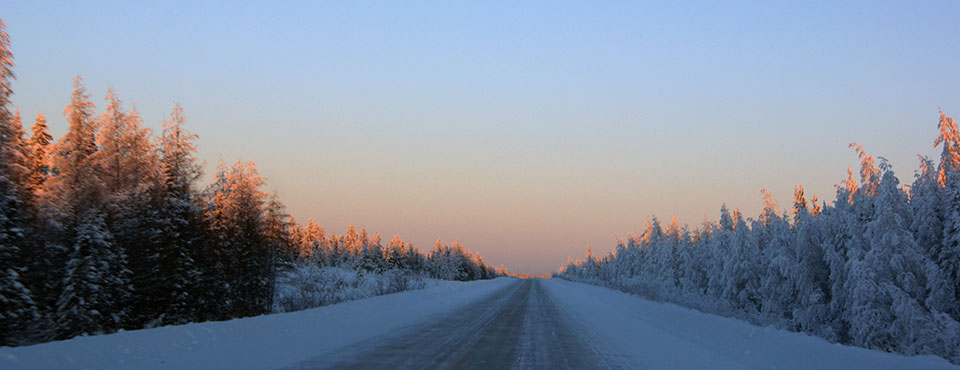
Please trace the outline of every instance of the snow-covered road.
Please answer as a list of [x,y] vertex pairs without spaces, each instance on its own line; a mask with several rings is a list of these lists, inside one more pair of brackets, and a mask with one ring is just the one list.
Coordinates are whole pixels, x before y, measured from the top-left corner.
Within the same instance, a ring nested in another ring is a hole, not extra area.
[[290,369],[321,368],[350,369],[376,369],[389,368],[412,369],[454,368],[499,369],[573,369],[606,368],[605,360],[579,334],[581,330],[559,310],[545,292],[540,280],[520,280],[507,287],[500,293],[474,303],[465,309],[425,326],[416,326],[384,338],[375,338],[358,346],[359,350],[348,356],[325,355],[294,365]]
[[521,280],[502,278],[494,280],[464,283],[448,282],[427,289],[371,298],[303,311],[221,322],[193,324],[88,337],[19,348],[0,348],[0,368],[51,369],[82,368],[186,369],[191,368],[256,369],[283,368],[542,368],[733,369],[925,369],[958,368],[937,357],[908,357],[833,344],[806,335],[753,326],[741,321],[709,315],[669,304],[657,303],[600,287],[559,280]]

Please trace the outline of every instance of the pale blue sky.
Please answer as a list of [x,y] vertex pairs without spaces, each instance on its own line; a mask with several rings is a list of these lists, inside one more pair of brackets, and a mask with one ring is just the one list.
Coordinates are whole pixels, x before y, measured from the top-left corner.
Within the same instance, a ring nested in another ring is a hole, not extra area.
[[0,16],[7,23],[17,64],[14,101],[26,117],[44,111],[57,138],[66,130],[61,111],[68,101],[72,76],[82,75],[100,107],[107,86],[138,108],[149,125],[157,129],[176,101],[184,105],[191,129],[200,135],[199,150],[211,173],[218,160],[254,160],[295,216],[304,222],[308,216],[338,234],[350,223],[389,235],[396,233],[428,250],[436,238],[459,239],[490,261],[521,272],[550,272],[590,244],[597,253],[612,249],[616,234],[639,232],[650,214],[698,225],[706,215],[715,220],[722,201],[755,216],[762,205],[759,189],[768,187],[786,209],[796,183],[828,200],[856,156],[845,144],[856,139],[869,153],[889,157],[902,180],[911,181],[917,154],[932,155],[938,108],[960,117],[960,2],[707,2],[656,4],[633,2],[268,2],[231,5],[214,2],[10,2],[0,4]]

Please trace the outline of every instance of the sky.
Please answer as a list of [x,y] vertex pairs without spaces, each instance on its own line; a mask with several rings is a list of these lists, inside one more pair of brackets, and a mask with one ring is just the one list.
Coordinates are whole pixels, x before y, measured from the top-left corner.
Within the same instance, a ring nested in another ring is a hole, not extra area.
[[935,157],[938,109],[960,119],[960,1],[668,2],[659,3],[588,1],[391,2],[11,1],[0,4],[0,16],[7,25],[16,64],[13,102],[27,119],[43,111],[56,138],[67,130],[62,111],[69,101],[73,76],[82,75],[101,112],[106,89],[111,88],[157,132],[176,102],[184,106],[190,130],[200,135],[198,156],[206,165],[207,183],[218,162],[253,161],[295,217],[303,223],[309,218],[339,235],[351,223],[390,238],[394,233],[428,251],[436,239],[461,241],[489,262],[517,272],[550,273],[590,246],[598,254],[614,249],[617,237],[641,232],[652,215],[666,222],[673,216],[692,227],[717,218],[722,203],[755,217],[762,208],[761,188],[770,190],[784,209],[789,208],[796,183],[825,200],[834,200],[834,187],[858,161],[848,142],[857,141],[871,154],[889,158],[902,182],[911,183],[919,154]]

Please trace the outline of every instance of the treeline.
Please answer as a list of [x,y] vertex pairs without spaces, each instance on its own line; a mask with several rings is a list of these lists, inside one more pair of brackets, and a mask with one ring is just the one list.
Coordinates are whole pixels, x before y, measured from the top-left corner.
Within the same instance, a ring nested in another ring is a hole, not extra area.
[[158,138],[152,135],[136,110],[125,110],[117,94],[108,89],[105,110],[99,115],[79,76],[74,80],[71,100],[63,112],[69,126],[67,133],[54,144],[42,113],[36,117],[27,136],[18,110],[12,110],[13,57],[5,27],[0,20],[0,345],[15,345],[147,327],[259,315],[271,311],[277,271],[291,261],[308,258],[318,263],[376,270],[391,266],[422,271],[438,278],[466,280],[491,277],[496,274],[475,255],[456,244],[452,247],[440,245],[426,257],[406,243],[383,248],[378,239],[352,229],[342,236],[325,237],[312,223],[303,229],[288,216],[276,195],[268,196],[262,189],[265,181],[252,162],[218,166],[212,185],[200,189],[197,185],[202,169],[195,157],[197,136],[186,131],[183,108],[175,105]]
[[430,254],[425,254],[395,235],[386,247],[381,244],[379,233],[370,237],[363,228],[359,232],[351,225],[345,235],[326,235],[325,231],[310,220],[304,227],[293,222],[291,228],[291,242],[287,245],[289,249],[284,255],[290,257],[279,264],[273,311],[278,312],[288,312],[340,302],[347,300],[408,290],[423,288],[429,284],[426,278],[464,281],[497,277],[506,274],[503,268],[494,269],[486,265],[480,256],[467,250],[458,241],[446,246],[438,239]]
[[422,272],[433,278],[440,279],[466,281],[491,278],[501,275],[505,271],[488,266],[479,255],[464,248],[461,242],[455,241],[450,245],[446,245],[438,238],[431,253],[426,254],[414,247],[411,243],[405,242],[398,235],[394,236],[387,246],[383,246],[379,233],[369,236],[366,230],[362,229],[358,232],[351,224],[346,234],[338,236],[334,234],[327,236],[325,230],[309,219],[305,226],[298,225],[291,217],[290,230],[290,241],[286,255],[294,256],[297,261],[315,264],[320,267],[343,267],[360,271],[379,273],[392,269],[397,269]]
[[955,121],[941,113],[939,123],[940,134],[933,144],[943,149],[938,165],[923,156],[912,185],[902,187],[887,160],[866,155],[861,145],[851,144],[861,159],[859,184],[848,169],[848,178],[838,185],[834,203],[808,203],[800,186],[796,188],[791,214],[778,214],[775,200],[764,190],[765,207],[758,219],[745,219],[736,209],[732,214],[723,206],[718,223],[707,223],[692,230],[673,221],[665,228],[654,218],[643,233],[620,242],[613,253],[599,258],[589,252],[585,260],[572,261],[557,273],[559,277],[611,286],[625,291],[747,321],[815,335],[833,342],[911,355],[934,354],[960,364],[960,206],[960,135]]

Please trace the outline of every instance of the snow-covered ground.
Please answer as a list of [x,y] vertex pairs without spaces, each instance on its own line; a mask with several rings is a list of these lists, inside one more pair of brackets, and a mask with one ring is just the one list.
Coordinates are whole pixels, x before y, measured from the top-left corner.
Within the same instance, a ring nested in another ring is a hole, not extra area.
[[543,285],[558,305],[583,325],[588,340],[606,351],[610,355],[619,357],[636,368],[665,369],[926,369],[958,368],[941,358],[933,356],[906,357],[901,355],[833,344],[819,338],[769,327],[758,327],[742,321],[703,313],[672,304],[654,302],[607,288],[557,279],[544,280]]
[[[213,323],[201,323],[80,338],[19,348],[0,348],[0,368],[58,369],[75,368],[108,369],[201,368],[252,369],[373,363],[401,364],[380,358],[393,353],[408,360],[410,369],[439,363],[468,364],[488,363],[522,367],[548,363],[553,355],[610,368],[693,369],[937,369],[958,368],[934,356],[910,357],[832,344],[817,338],[770,328],[757,327],[741,321],[707,314],[670,304],[652,302],[606,288],[554,279],[519,282],[515,279],[501,278],[493,280],[470,282],[442,282],[424,289],[368,298],[303,311]],[[421,344],[451,343],[458,344],[411,354],[403,348],[432,348]],[[571,366],[566,359],[556,364]],[[548,352],[546,357],[531,352]]]
[[515,281],[508,277],[491,280],[467,282],[444,281],[425,289],[373,297],[302,311],[226,321],[201,323],[124,332],[107,335],[75,338],[68,340],[14,348],[0,347],[0,369],[266,369],[280,367],[314,357],[319,353],[329,353],[363,340],[388,334],[403,327],[430,320],[458,310],[499,290]]

